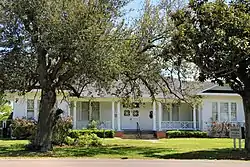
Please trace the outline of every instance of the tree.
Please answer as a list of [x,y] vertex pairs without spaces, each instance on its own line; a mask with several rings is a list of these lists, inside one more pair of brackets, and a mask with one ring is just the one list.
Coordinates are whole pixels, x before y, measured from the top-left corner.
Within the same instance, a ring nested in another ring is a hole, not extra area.
[[[51,140],[53,128],[58,114],[54,106],[56,101],[56,93],[67,91],[71,93],[75,96],[80,97],[83,91],[90,93],[95,89],[100,93],[107,92],[122,98],[132,97],[139,98],[143,92],[142,84],[149,91],[149,95],[154,99],[154,95],[160,92],[165,93],[169,91],[182,99],[183,89],[179,87],[172,91],[171,90],[173,84],[172,79],[167,79],[162,73],[162,69],[171,68],[171,62],[165,63],[155,55],[161,53],[164,36],[162,36],[163,32],[169,32],[168,27],[163,26],[162,22],[167,23],[168,17],[161,17],[162,13],[167,16],[170,4],[151,5],[150,0],[146,0],[145,7],[142,17],[130,24],[126,24],[121,17],[123,14],[122,9],[127,4],[128,0],[73,0],[69,1],[65,0],[4,0],[0,2],[0,28],[1,32],[0,47],[0,89],[17,92],[24,94],[32,90],[37,89],[41,90],[41,105],[39,113],[37,133],[35,139],[32,144],[35,150],[44,151],[52,150]],[[179,94],[176,91],[181,90]]]
[[200,68],[200,73],[199,80],[202,81],[209,79],[221,85],[227,84],[242,97],[244,106],[246,134],[245,147],[248,152],[250,151],[250,74],[249,76],[250,68],[250,47],[249,43],[250,39],[250,17],[249,6],[250,4],[248,0],[238,0],[228,3],[222,0],[217,0],[213,2],[205,0],[191,0],[188,7],[179,10],[172,14],[172,19],[175,25],[175,29],[171,37],[171,40],[167,43],[162,55],[166,59],[174,55],[180,61],[186,61],[195,63]]
[[12,109],[10,105],[8,100],[6,100],[4,95],[2,94],[0,94],[0,122],[6,120],[7,120],[10,115],[12,111]]
[[41,89],[41,106],[39,114],[38,129],[33,145],[36,150],[47,151],[52,149],[51,141],[52,131],[57,114],[54,106],[56,101],[56,91],[71,90],[75,96],[79,97],[86,85],[90,84],[94,85],[98,88],[107,87],[113,79],[117,78],[116,62],[117,60],[115,56],[116,40],[121,37],[119,26],[120,10],[127,2],[126,0],[85,0],[87,1],[77,0],[68,1],[62,0],[3,0],[0,4],[0,27],[1,31],[0,58],[1,88],[2,90],[15,91],[25,93],[35,89]]

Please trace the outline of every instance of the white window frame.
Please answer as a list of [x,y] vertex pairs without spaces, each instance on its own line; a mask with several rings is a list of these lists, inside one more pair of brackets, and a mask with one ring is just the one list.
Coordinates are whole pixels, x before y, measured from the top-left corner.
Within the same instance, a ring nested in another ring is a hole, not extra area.
[[[29,119],[33,119],[35,116],[35,104],[36,100],[34,99],[27,99],[26,102],[26,118]],[[33,101],[33,109],[28,108],[28,102],[29,100]],[[33,117],[31,118],[28,117],[28,112],[30,111],[33,110]]]
[[[228,122],[236,122],[238,121],[239,103],[237,101],[229,100],[228,101],[224,100],[219,100],[215,101],[212,101],[211,104],[211,110],[212,108],[212,103],[217,103],[218,116],[218,120],[216,121],[221,122],[221,117],[220,119],[221,113],[221,106],[220,108],[221,103],[228,103],[228,111],[229,109],[228,113],[229,115],[228,119],[229,118]],[[231,104],[234,103],[236,104],[236,121],[232,121],[231,114]],[[211,112],[212,114],[212,109]]]

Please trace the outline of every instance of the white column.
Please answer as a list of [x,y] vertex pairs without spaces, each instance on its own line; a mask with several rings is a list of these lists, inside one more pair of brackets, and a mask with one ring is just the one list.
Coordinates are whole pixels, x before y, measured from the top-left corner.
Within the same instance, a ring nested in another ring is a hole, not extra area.
[[28,100],[25,98],[26,99],[21,99],[23,100],[19,103],[23,103],[24,101],[25,105],[24,103],[25,107],[25,114],[26,120],[28,118],[27,107]]
[[173,105],[172,107],[173,104],[171,102],[170,106],[169,110],[170,109],[169,113],[170,111],[169,118],[170,116],[169,121],[172,121],[172,115]]
[[74,103],[73,112],[73,128],[76,129],[76,101],[74,101],[73,105]]
[[220,108],[220,102],[218,102],[218,110],[217,108],[218,112],[218,122],[222,121],[220,119],[220,110],[221,106]]
[[89,121],[93,120],[92,119],[92,102],[90,100],[89,105]]
[[153,131],[156,131],[156,103],[157,102],[153,101],[153,120],[152,118],[153,124]]
[[117,130],[120,131],[121,131],[121,121],[120,118],[121,120],[120,107],[120,102],[117,102]]
[[71,102],[69,102],[71,101],[67,102],[67,116],[71,117],[69,116],[71,115],[70,111],[71,113],[70,108]]
[[193,128],[196,129],[196,106],[194,104],[193,109]]
[[112,101],[112,128],[114,131],[115,127],[115,122],[114,124],[115,116],[114,118],[115,110],[115,103],[116,102]]
[[160,101],[158,104],[158,127],[160,132],[162,130],[161,126],[162,118],[162,105]]
[[229,118],[228,116],[229,120],[227,121],[231,122],[231,102],[229,102],[228,104],[229,114]]
[[36,98],[34,101],[34,116],[35,120],[38,120],[38,100]]
[[199,130],[201,130],[201,106],[198,106],[198,118],[199,126]]

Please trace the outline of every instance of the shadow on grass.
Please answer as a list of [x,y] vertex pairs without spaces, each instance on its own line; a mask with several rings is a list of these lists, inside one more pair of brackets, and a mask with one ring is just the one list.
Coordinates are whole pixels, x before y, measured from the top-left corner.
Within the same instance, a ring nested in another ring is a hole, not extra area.
[[220,149],[206,150],[194,151],[182,153],[177,153],[161,155],[149,155],[148,157],[160,159],[207,159],[226,160],[250,160],[250,154],[243,150],[236,150],[227,148],[225,149]]
[[114,146],[92,147],[88,148],[82,147],[55,147],[53,151],[54,152],[43,153],[26,151],[24,148],[25,145],[14,145],[10,147],[0,147],[0,157],[94,157],[100,155],[111,158],[113,157],[125,159],[133,157],[150,157],[147,155],[152,155],[156,154],[160,152],[169,152],[173,151],[172,149],[160,148],[143,147],[125,146]]
[[117,145],[100,147],[93,147],[89,148],[79,147],[56,147],[53,152],[44,153],[30,152],[24,150],[24,145],[12,145],[9,147],[0,147],[0,157],[95,157],[118,158],[124,159],[133,158],[144,158],[167,159],[216,159],[220,160],[224,159],[239,160],[250,160],[250,154],[248,154],[244,151],[229,149],[221,149],[205,150],[188,152],[182,153],[178,153],[178,150],[176,150],[165,148],[140,147],[132,146],[121,146]]

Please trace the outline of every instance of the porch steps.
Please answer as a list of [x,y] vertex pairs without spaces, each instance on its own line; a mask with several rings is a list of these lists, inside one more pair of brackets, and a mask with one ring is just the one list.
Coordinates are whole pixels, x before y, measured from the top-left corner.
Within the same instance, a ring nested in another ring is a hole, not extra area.
[[122,138],[125,139],[155,139],[156,137],[155,138],[155,133],[152,131],[141,131],[141,133],[139,136],[137,131],[129,130],[125,130]]

